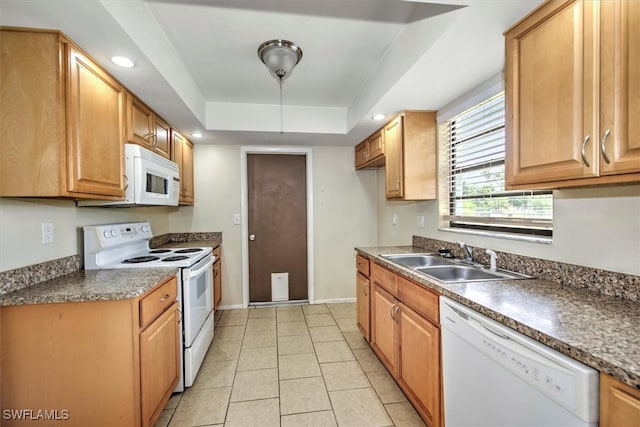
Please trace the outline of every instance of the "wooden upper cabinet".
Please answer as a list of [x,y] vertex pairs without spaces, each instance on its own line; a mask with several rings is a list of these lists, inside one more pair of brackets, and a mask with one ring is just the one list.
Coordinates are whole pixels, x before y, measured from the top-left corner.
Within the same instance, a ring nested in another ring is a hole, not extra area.
[[640,24],[640,2],[632,1],[602,1],[600,5],[601,26],[600,31],[600,117],[601,173],[605,175],[640,172],[640,99],[640,32],[637,28]]
[[638,52],[640,36],[628,29],[640,25],[639,5],[629,2],[600,2],[577,0],[559,0],[545,3],[505,33],[506,39],[506,107],[507,111],[506,180],[508,188],[547,188],[638,181],[640,176],[632,174],[640,171],[640,137],[628,134],[632,126],[625,117],[638,113],[640,102],[637,82],[640,78]]
[[436,112],[430,111],[406,111],[383,127],[385,148],[386,199],[413,200],[428,200],[435,199],[437,194],[437,166],[436,161],[437,151]]
[[3,138],[0,148],[0,196],[13,197],[63,197],[108,199],[115,200],[124,198],[123,163],[125,89],[92,61],[76,46],[59,32],[2,28],[0,39],[1,52],[0,65],[1,96],[0,104]]
[[376,168],[385,164],[385,149],[383,129],[380,129],[355,147],[355,155],[356,169],[369,168]]
[[403,116],[399,116],[384,126],[384,136],[386,144],[386,153],[385,168],[386,198],[402,198],[404,194],[403,165],[403,137],[402,133],[403,127]]
[[84,55],[72,46],[68,44],[70,70],[67,100],[68,146],[67,157],[68,187],[71,192],[89,194],[120,195],[123,190],[122,161],[123,163],[124,88],[115,80],[95,65]]
[[170,144],[170,128],[168,124],[154,113],[153,111],[131,93],[127,93],[127,138],[128,142],[140,145],[166,158],[170,158],[171,153]]
[[173,129],[171,130],[172,148],[173,146],[171,159],[178,164],[180,179],[180,192],[179,205],[194,205],[194,167],[193,144]]

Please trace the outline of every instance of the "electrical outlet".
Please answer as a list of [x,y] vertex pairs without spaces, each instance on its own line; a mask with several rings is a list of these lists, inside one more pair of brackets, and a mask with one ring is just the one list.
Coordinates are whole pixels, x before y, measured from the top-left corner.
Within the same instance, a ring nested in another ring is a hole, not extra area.
[[233,215],[233,224],[236,225],[240,225],[241,221],[241,218],[239,213],[237,213]]
[[51,223],[41,223],[42,243],[43,244],[49,244],[54,242],[54,231],[53,224]]
[[425,217],[421,215],[420,215],[416,217],[416,222],[417,228],[424,228],[425,226]]
[[398,218],[397,214],[394,213],[392,216],[392,225],[396,225],[397,223]]

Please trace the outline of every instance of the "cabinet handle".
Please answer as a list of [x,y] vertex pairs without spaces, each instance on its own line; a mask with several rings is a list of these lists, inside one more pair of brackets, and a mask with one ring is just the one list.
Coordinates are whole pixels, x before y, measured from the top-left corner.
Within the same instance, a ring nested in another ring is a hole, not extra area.
[[586,154],[585,151],[586,145],[590,139],[590,135],[587,135],[584,140],[582,144],[581,150],[581,154],[582,160],[585,165],[585,166],[590,167],[590,164],[586,158]]
[[396,317],[395,316],[399,310],[400,308],[399,306],[395,306],[395,308],[393,312],[393,319],[397,321]]
[[167,300],[167,298],[168,300],[170,296],[169,294],[165,294],[163,298],[160,299],[160,302],[163,302]]
[[396,191],[400,191],[400,180],[397,180],[396,185]]
[[609,136],[611,132],[609,128],[605,132],[603,137],[601,141],[601,150],[602,156],[606,163],[610,165],[610,160],[606,153],[606,141]]
[[368,296],[368,289],[369,285],[368,283],[364,285],[364,295],[367,296]]
[[390,311],[391,317],[394,321],[395,320],[394,313],[394,308],[397,306],[394,304],[392,304]]

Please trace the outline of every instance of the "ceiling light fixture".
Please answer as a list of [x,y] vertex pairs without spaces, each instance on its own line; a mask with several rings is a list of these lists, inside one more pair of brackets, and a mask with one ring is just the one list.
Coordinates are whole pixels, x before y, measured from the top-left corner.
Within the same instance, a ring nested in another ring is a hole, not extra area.
[[282,90],[282,82],[289,77],[295,67],[302,59],[303,53],[300,47],[293,43],[287,40],[275,39],[262,43],[259,47],[257,52],[260,59],[265,65],[273,77],[278,81],[280,89],[280,104],[281,126],[281,135],[283,132],[283,113]]
[[193,132],[191,136],[194,138],[202,138],[203,136],[204,135],[200,132]]
[[381,114],[374,114],[376,115],[372,116],[372,119],[376,121],[380,121],[384,119],[386,116],[386,115],[379,113]]
[[133,61],[128,58],[121,56],[115,56],[110,59],[117,65],[126,68],[130,68],[134,67],[134,65]]

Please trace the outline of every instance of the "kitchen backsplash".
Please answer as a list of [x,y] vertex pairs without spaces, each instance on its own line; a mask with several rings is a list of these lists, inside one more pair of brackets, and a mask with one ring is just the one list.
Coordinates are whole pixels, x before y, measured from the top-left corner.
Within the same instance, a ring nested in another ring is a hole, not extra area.
[[222,232],[194,232],[192,233],[169,233],[154,237],[150,240],[149,245],[153,248],[174,242],[208,241],[221,241],[222,237]]
[[1,295],[31,286],[51,279],[78,271],[81,267],[81,258],[79,254],[70,256],[11,270],[0,272],[0,295]]
[[[58,277],[78,271],[82,268],[82,262],[80,254],[52,260],[37,264],[6,271],[0,273],[0,295],[1,295],[31,286]],[[222,236],[222,232],[197,232],[195,233],[173,233],[165,234],[152,238],[150,242],[150,247],[156,247],[170,243],[178,243],[194,241],[221,242]]]
[[[633,301],[640,302],[640,276],[631,275],[587,267],[496,251],[497,255],[497,267],[555,282],[577,288],[586,288],[591,291],[606,295],[614,296]],[[457,258],[464,258],[461,248],[455,243],[413,235],[412,245],[418,247],[423,248],[429,251],[436,252],[441,248],[450,249]],[[485,253],[485,248],[468,246],[473,250],[474,260],[485,265],[489,265],[489,257]]]

